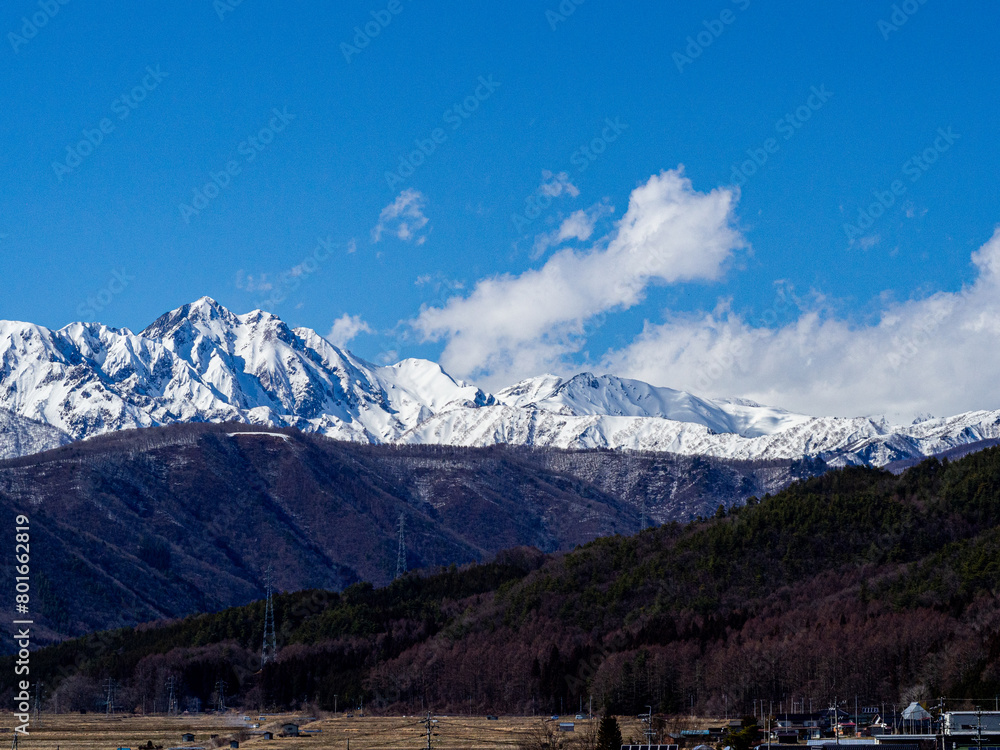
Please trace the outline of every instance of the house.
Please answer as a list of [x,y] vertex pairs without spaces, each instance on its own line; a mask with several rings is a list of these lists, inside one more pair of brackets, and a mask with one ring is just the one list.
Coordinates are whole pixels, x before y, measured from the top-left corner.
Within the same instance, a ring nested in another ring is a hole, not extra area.
[[912,702],[901,713],[903,731],[911,733],[925,733],[930,731],[933,717],[919,702]]
[[282,725],[282,730],[281,734],[286,737],[293,736],[299,736],[299,725],[292,723],[286,723]]

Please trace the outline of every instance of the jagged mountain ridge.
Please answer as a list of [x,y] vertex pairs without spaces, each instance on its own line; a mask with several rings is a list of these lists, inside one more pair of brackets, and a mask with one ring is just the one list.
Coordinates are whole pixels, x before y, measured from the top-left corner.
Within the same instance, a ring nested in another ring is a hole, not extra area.
[[577,449],[596,448],[645,450],[749,460],[772,460],[819,456],[832,465],[855,464],[881,465],[934,454],[977,441],[1000,438],[1000,411],[978,411],[901,427],[870,418],[810,417],[741,400],[709,399],[616,376],[582,373],[566,380],[550,374],[532,378],[492,394],[451,377],[436,363],[412,358],[390,366],[376,366],[334,346],[310,328],[291,329],[275,315],[258,310],[238,316],[205,296],[160,317],[139,334],[94,323],[75,323],[55,331],[28,323],[0,321],[0,408],[57,429],[39,441],[7,441],[23,453],[61,445],[61,432],[77,440],[117,430],[183,422],[232,421],[271,426],[289,426],[353,442],[443,444],[477,447],[501,443]]

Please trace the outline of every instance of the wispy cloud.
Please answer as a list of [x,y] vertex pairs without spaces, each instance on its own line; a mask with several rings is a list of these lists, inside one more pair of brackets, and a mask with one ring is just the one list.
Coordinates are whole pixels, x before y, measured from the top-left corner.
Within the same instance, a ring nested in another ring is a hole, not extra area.
[[541,257],[549,248],[558,246],[570,240],[584,241],[589,240],[593,233],[598,220],[613,213],[615,208],[606,201],[602,201],[587,209],[581,209],[574,212],[564,219],[558,228],[553,231],[536,235],[532,253],[533,258]]
[[273,289],[273,283],[269,281],[267,273],[262,273],[255,275],[246,273],[244,269],[239,269],[236,274],[235,285],[238,289],[253,293],[269,291]]
[[423,244],[426,240],[426,235],[421,232],[429,221],[423,212],[426,202],[425,195],[412,188],[407,188],[398,195],[394,202],[387,206],[381,211],[377,225],[372,229],[372,241],[377,244],[382,238],[383,234],[387,233],[403,241],[414,242],[419,245]]
[[542,180],[538,189],[538,193],[553,197],[557,197],[564,194],[576,198],[580,193],[579,189],[569,180],[568,172],[553,173],[551,170],[543,170],[542,175]]

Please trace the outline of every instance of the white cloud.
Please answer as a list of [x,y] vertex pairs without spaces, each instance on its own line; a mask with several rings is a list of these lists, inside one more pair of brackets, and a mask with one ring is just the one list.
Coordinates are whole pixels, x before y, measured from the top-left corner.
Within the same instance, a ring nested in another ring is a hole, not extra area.
[[974,282],[956,293],[941,292],[925,298],[901,302],[885,302],[878,321],[869,325],[853,325],[818,311],[806,311],[790,324],[775,328],[737,316],[723,306],[712,313],[699,316],[668,315],[665,324],[649,325],[631,345],[605,355],[602,364],[608,371],[706,395],[737,395],[811,414],[838,415],[885,414],[904,421],[924,412],[947,415],[975,409],[1000,408],[1000,391],[996,375],[1000,370],[1000,227],[989,241],[971,256],[979,274]]
[[862,250],[869,250],[880,242],[881,238],[878,234],[873,235],[864,236],[857,239],[857,243]]
[[359,316],[352,316],[346,313],[334,321],[332,328],[326,337],[331,343],[338,347],[344,347],[353,339],[361,333],[374,333],[374,330]]
[[265,292],[273,289],[273,284],[269,281],[267,273],[262,273],[257,275],[247,274],[243,269],[239,269],[236,274],[235,285],[238,289],[249,292]]
[[533,248],[532,257],[537,258],[544,254],[548,248],[557,246],[571,239],[582,241],[590,239],[598,220],[614,212],[614,207],[604,200],[589,208],[576,211],[562,221],[559,227],[551,232],[540,234],[536,236]]
[[580,193],[579,189],[570,181],[567,172],[554,173],[549,170],[542,170],[542,181],[539,186],[538,192],[551,197],[558,197],[564,193],[572,197],[577,197]]
[[372,229],[372,240],[375,244],[380,241],[384,233],[389,233],[404,241],[412,241],[421,246],[426,240],[426,236],[420,232],[428,223],[428,218],[422,213],[427,200],[423,194],[412,188],[407,188],[400,193],[392,204],[388,205],[381,211],[377,225]]
[[540,269],[481,280],[467,297],[452,297],[441,307],[424,308],[411,324],[427,340],[447,339],[441,359],[445,368],[462,377],[478,376],[494,382],[532,375],[549,369],[580,348],[585,324],[597,315],[634,306],[641,301],[650,284],[719,279],[733,250],[744,246],[744,239],[732,225],[733,192],[722,188],[706,193],[696,193],[680,168],[655,175],[632,192],[627,210],[606,242],[584,251],[564,249],[553,254]]

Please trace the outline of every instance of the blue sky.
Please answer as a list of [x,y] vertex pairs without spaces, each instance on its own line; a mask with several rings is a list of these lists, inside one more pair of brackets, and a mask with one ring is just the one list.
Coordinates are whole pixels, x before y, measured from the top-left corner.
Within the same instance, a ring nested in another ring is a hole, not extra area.
[[[957,397],[937,398],[919,376],[933,362],[952,363],[992,343],[970,329],[960,354],[937,349],[943,328],[993,315],[982,281],[990,262],[972,262],[1000,221],[995,180],[1000,173],[997,26],[1000,8],[994,3],[947,4],[939,1],[810,3],[749,1],[614,4],[597,0],[505,4],[431,3],[412,0],[281,5],[255,0],[195,0],[116,7],[73,0],[12,0],[0,14],[3,118],[0,122],[0,317],[59,327],[83,317],[138,331],[163,312],[207,294],[237,312],[268,307],[289,323],[335,334],[349,349],[375,362],[412,355],[438,359],[457,374],[493,386],[545,370],[605,369],[707,394],[746,395],[813,412],[899,413],[1000,406],[1000,396],[986,380],[970,382]],[[604,252],[619,236],[632,193],[665,172],[688,182],[659,192],[657,208],[686,211],[714,191],[728,191],[732,202],[705,232],[730,233],[719,257],[689,273],[673,273],[673,256],[625,279],[636,288],[561,316],[537,313],[544,300],[521,298],[533,273],[559,271],[559,260]],[[863,364],[874,346],[905,352],[885,367],[886,385],[860,399],[837,352],[856,339],[868,342],[853,355]],[[926,315],[931,299],[967,301],[979,282],[982,307],[923,326],[916,357],[893,319]],[[787,339],[796,332],[828,341],[824,352],[800,350],[787,380]],[[858,216],[881,197],[889,206],[869,223]],[[508,285],[491,295],[482,287],[500,274]],[[510,333],[523,315],[531,336]],[[951,369],[935,385],[954,383]]]

